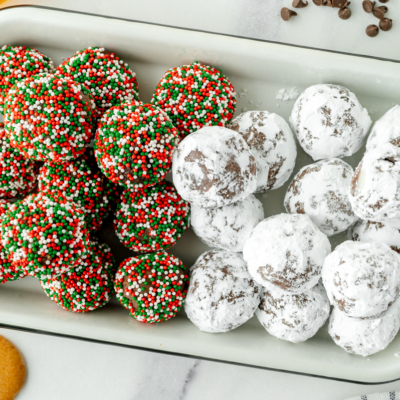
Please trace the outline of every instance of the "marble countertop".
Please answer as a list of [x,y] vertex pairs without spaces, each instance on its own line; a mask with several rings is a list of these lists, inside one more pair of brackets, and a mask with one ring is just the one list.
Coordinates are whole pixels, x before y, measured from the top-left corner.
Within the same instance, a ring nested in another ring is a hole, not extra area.
[[[360,394],[400,389],[400,381],[390,384],[373,386],[357,385],[347,383],[192,359],[50,336],[0,329],[0,334],[11,340],[23,353],[28,369],[27,381],[17,400],[116,399],[121,400],[189,400],[206,399],[233,400],[237,399],[316,400],[340,400]],[[318,48],[391,59],[400,61],[400,19],[390,32],[382,32],[375,38],[368,38],[365,33],[366,26],[378,22],[374,17],[363,12],[361,6],[362,0],[352,0],[351,7],[353,14],[350,20],[342,21],[337,17],[337,10],[314,6],[311,0],[308,8],[298,10],[298,16],[285,23],[279,17],[280,7],[292,5],[290,0],[146,0],[30,0],[31,4],[60,8],[163,24]],[[400,15],[400,0],[391,0],[387,5],[390,9],[388,18]],[[22,4],[25,1],[9,0],[4,2],[0,1],[0,7]]]

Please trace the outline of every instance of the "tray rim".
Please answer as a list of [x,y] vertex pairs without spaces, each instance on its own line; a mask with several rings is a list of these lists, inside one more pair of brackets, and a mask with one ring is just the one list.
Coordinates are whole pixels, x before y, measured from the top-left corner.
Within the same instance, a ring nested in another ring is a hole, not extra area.
[[[0,323],[0,328],[5,329],[69,339],[84,341],[92,343],[110,345],[155,353],[214,362],[277,372],[336,381],[361,385],[370,386],[392,383],[400,380],[400,376],[396,379],[385,381],[370,382],[331,377],[323,375],[313,374],[290,370],[262,366],[207,357],[198,356],[170,351],[144,347],[81,336],[36,329],[18,325]],[[369,59],[400,64],[400,60],[386,58],[352,53],[307,46],[256,38],[197,29],[193,29],[184,27],[138,20],[126,18],[66,9],[32,4],[18,4],[0,8],[0,12],[7,10],[19,8],[32,8],[57,12],[82,15],[92,17],[96,17],[148,25],[170,28],[179,30],[203,33],[265,43],[315,51]]]

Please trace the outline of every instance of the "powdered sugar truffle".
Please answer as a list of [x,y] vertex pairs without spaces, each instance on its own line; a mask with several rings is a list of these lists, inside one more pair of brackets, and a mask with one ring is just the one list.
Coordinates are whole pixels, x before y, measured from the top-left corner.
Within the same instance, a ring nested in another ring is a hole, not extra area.
[[340,159],[335,158],[333,159],[320,161],[314,164],[304,167],[296,174],[288,188],[284,202],[287,213],[307,214],[318,228],[328,236],[331,236],[344,231],[357,221],[358,217],[353,212],[348,197],[353,171],[352,167]]
[[348,232],[348,238],[351,240],[370,243],[384,243],[390,246],[392,250],[400,253],[400,222],[396,220],[383,222],[378,222],[359,220],[356,224],[351,227]]
[[323,281],[331,304],[350,317],[359,318],[377,318],[383,316],[400,295],[400,256],[387,245],[382,243],[368,243],[345,241],[334,250],[325,260],[322,272]]
[[282,289],[294,293],[304,292],[317,284],[325,257],[331,252],[331,246],[327,237],[315,225],[307,215],[299,214],[280,214],[268,218],[258,224],[245,244],[243,252],[244,258],[248,265],[249,272],[256,282],[271,290],[277,290]]
[[390,143],[400,148],[400,106],[396,105],[388,111],[374,124],[366,145],[367,150],[370,150],[374,148],[379,147],[387,143]]
[[257,224],[264,219],[264,212],[262,204],[254,195],[250,195],[245,199],[222,207],[206,208],[196,205],[192,205],[191,210],[191,224],[194,231],[199,238],[209,246],[237,252],[243,251],[244,244]]
[[211,333],[226,332],[234,329],[243,324],[252,317],[260,301],[261,288],[251,279],[241,254],[227,251],[212,250],[201,255],[191,269],[190,283],[184,307],[188,317],[200,330]]
[[362,320],[349,317],[335,308],[331,314],[328,331],[335,343],[350,353],[360,355],[365,357],[376,353],[385,349],[396,336],[400,327],[400,313],[398,301],[389,310],[387,314],[380,318],[376,319]]
[[249,111],[241,114],[231,121],[227,127],[238,132],[243,137],[250,148],[256,160],[257,166],[257,192],[262,192],[279,188],[286,182],[292,173],[294,168],[297,154],[296,146],[293,134],[289,126],[283,118],[276,114],[265,111]]
[[215,126],[211,127],[205,127],[186,137],[178,146],[173,154],[173,162],[172,171],[175,186],[181,197],[191,203],[207,207],[220,207],[244,199],[256,190],[256,162],[246,142],[238,133],[224,127]]
[[349,197],[354,213],[362,219],[381,222],[396,218],[400,218],[400,148],[396,147],[391,144],[387,144],[366,152],[363,158],[353,174]]
[[329,158],[350,156],[359,150],[368,132],[372,122],[366,109],[362,107],[355,95],[346,88],[338,85],[328,84],[318,84],[310,87],[303,92],[296,101],[290,117],[290,122],[304,151],[310,155],[314,160]]
[[261,303],[256,311],[256,315],[263,327],[272,335],[280,339],[286,340],[295,343],[303,342],[314,336],[327,319],[330,312],[330,307],[328,298],[322,284],[318,284],[312,288],[298,294],[286,293],[282,291],[264,291],[261,297]]

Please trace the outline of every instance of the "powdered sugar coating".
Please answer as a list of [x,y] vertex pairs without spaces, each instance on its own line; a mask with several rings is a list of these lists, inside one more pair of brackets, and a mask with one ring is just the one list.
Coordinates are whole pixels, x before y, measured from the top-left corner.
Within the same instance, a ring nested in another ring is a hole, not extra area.
[[307,214],[318,228],[324,233],[329,236],[345,231],[351,225],[359,219],[353,212],[348,197],[353,171],[352,167],[340,159],[335,158],[328,160],[323,160],[303,168],[296,174],[288,188],[285,198],[284,203],[287,213]]
[[205,127],[188,136],[181,142],[173,153],[172,170],[174,183],[180,196],[191,203],[207,207],[220,207],[244,199],[256,190],[256,162],[246,142],[238,133],[224,127],[215,126],[211,127]]
[[196,205],[192,205],[191,210],[191,224],[194,231],[199,238],[209,246],[237,252],[242,252],[245,243],[255,226],[264,219],[264,212],[262,204],[254,195],[250,195],[245,199],[222,207],[206,208]]
[[329,84],[318,84],[310,87],[303,92],[296,101],[290,117],[290,122],[303,149],[315,160],[329,158],[350,156],[359,150],[368,132],[372,122],[366,109],[362,107],[355,95],[343,86]]
[[349,197],[354,213],[363,219],[372,221],[381,222],[396,218],[400,218],[400,148],[396,147],[391,144],[387,144],[366,152],[363,158],[353,174]]
[[190,283],[184,307],[188,317],[200,330],[212,333],[225,332],[235,329],[251,318],[259,304],[261,288],[252,279],[247,270],[246,265],[241,254],[222,250],[213,250],[202,254],[191,269]]
[[382,243],[368,243],[345,241],[334,250],[325,260],[322,272],[323,281],[331,304],[350,317],[359,318],[377,318],[383,316],[400,295],[400,256],[387,245]]
[[262,192],[279,188],[287,181],[294,169],[297,154],[297,150],[293,134],[289,126],[283,118],[276,114],[265,111],[249,111],[241,114],[231,121],[227,127],[238,132],[243,137],[250,148],[256,160],[257,168],[257,187],[256,192]]
[[269,290],[277,290],[282,289],[294,293],[304,292],[317,284],[325,257],[331,252],[331,246],[327,237],[316,227],[308,216],[301,214],[280,214],[268,218],[258,224],[245,244],[243,251],[243,256],[248,265],[249,271],[254,280]]
[[328,331],[335,343],[349,353],[361,355],[365,357],[376,353],[385,349],[396,336],[400,327],[400,312],[398,302],[389,309],[386,315],[380,318],[376,319],[363,320],[351,318],[347,316],[335,307],[332,313],[330,319]]
[[348,232],[348,236],[349,240],[371,243],[384,243],[390,246],[396,252],[400,253],[400,224],[397,220],[382,222],[378,222],[359,220],[356,224],[351,227]]
[[280,339],[286,340],[295,343],[303,342],[314,336],[327,319],[330,312],[330,307],[328,298],[322,284],[318,284],[312,288],[298,294],[286,293],[282,291],[264,291],[261,297],[261,303],[256,311],[256,315],[263,327],[272,335]]
[[379,147],[387,143],[390,143],[400,148],[400,106],[396,105],[388,111],[377,121],[375,123],[368,138],[366,146],[367,150],[371,150],[374,148]]

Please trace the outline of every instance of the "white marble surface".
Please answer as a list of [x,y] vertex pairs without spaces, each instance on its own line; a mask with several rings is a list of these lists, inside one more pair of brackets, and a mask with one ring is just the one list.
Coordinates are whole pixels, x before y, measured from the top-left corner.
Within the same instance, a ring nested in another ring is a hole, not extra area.
[[0,334],[12,340],[24,355],[28,370],[27,382],[17,398],[19,400],[98,400],[107,399],[130,400],[248,400],[340,400],[364,393],[393,390],[400,390],[400,382],[385,385],[365,386],[243,367],[213,362],[190,359],[80,341],[0,329]]
[[[27,382],[17,400],[75,399],[164,400],[230,399],[323,400],[340,400],[360,394],[391,390],[400,390],[400,382],[375,386],[364,386],[211,362],[190,359],[54,337],[0,329],[0,333],[14,342],[24,355],[28,369]],[[400,14],[400,0],[392,0],[387,4],[391,10],[388,16],[394,18],[394,28],[389,33],[381,32],[377,38],[372,39],[365,36],[365,26],[378,21],[372,16],[361,11],[361,0],[352,0],[353,17],[347,21],[342,21],[336,16],[337,10],[316,7],[312,4],[307,8],[299,11],[299,16],[288,23],[281,22],[278,12],[282,6],[290,6],[290,0],[146,0],[34,0],[29,3],[178,26],[326,49],[400,60],[400,18],[398,26],[395,16]],[[0,4],[4,6],[21,4],[25,1],[10,0]]]

